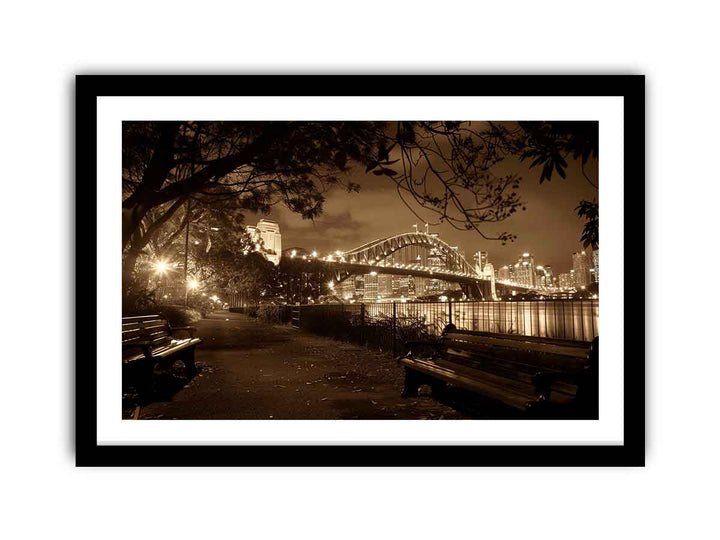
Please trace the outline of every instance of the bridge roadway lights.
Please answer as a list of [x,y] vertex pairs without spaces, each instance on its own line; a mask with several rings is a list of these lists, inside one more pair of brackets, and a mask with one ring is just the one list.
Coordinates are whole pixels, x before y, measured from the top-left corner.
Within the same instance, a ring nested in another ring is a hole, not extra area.
[[[459,283],[467,298],[481,300],[489,300],[493,298],[491,282],[478,277],[473,267],[454,249],[436,236],[419,232],[409,232],[373,241],[346,252],[336,252],[341,260],[328,260],[326,257],[325,262],[341,265],[346,264],[351,267],[333,271],[337,285],[352,275],[366,273],[364,269],[357,266],[366,266],[370,269],[375,269],[380,273],[393,274],[395,269],[399,275],[414,275],[414,271],[423,274],[419,276]],[[422,247],[428,250],[434,250],[441,255],[449,269],[435,272],[430,268],[401,264],[386,265],[383,261],[397,251],[413,245]]]

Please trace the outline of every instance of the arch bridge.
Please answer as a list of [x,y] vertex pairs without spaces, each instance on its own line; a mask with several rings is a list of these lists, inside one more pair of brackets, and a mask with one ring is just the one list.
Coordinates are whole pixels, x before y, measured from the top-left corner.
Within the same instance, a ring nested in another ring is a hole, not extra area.
[[[335,283],[339,283],[353,275],[374,273],[378,274],[409,275],[458,283],[468,298],[493,300],[492,282],[480,277],[472,266],[454,249],[435,235],[421,232],[410,232],[371,241],[346,252],[338,251],[321,259],[329,264],[333,270]],[[403,263],[396,262],[393,256],[401,250],[413,246],[427,250],[435,264],[419,260]]]

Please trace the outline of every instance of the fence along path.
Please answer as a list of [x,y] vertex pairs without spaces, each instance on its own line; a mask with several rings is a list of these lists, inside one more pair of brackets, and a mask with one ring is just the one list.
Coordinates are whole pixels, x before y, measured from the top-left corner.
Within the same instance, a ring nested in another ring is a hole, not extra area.
[[546,301],[491,302],[416,302],[289,305],[291,306],[262,306],[254,308],[238,308],[243,310],[254,309],[264,318],[277,322],[290,322],[293,326],[325,335],[335,335],[341,326],[346,334],[351,327],[387,326],[395,336],[401,328],[421,327],[422,333],[432,336],[438,336],[450,321],[459,329],[590,342],[599,334],[599,300],[551,300]]

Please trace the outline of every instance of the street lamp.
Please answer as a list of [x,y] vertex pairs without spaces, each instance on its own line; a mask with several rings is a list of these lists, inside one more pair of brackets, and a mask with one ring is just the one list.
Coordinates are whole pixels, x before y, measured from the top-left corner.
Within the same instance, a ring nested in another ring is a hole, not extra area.
[[166,261],[162,260],[155,262],[153,266],[154,266],[155,272],[159,275],[164,275],[170,269],[170,265]]
[[[158,291],[166,292],[167,286],[166,288],[165,278],[166,274],[171,270],[170,264],[165,260],[158,260],[152,264],[155,274],[158,278]],[[164,293],[163,298],[166,299],[168,295]]]

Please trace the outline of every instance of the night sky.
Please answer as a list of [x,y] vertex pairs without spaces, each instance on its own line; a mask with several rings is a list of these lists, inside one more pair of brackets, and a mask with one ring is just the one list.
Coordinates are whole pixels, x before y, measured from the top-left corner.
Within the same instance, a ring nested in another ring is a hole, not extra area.
[[[528,209],[500,223],[488,223],[482,230],[491,237],[505,230],[518,236],[515,242],[502,246],[500,241],[485,240],[476,231],[458,231],[448,224],[431,225],[430,231],[439,233],[442,240],[465,250],[467,260],[472,263],[472,253],[481,249],[489,252],[489,260],[496,267],[516,262],[522,252],[532,252],[537,265],[551,265],[556,275],[572,268],[571,253],[583,248],[580,239],[584,222],[578,218],[575,209],[581,199],[597,199],[597,191],[581,175],[579,164],[569,160],[567,180],[563,180],[556,174],[550,182],[539,183],[540,167],[529,171],[527,162],[507,159],[492,169],[498,175],[518,173],[522,178],[519,192]],[[328,192],[323,215],[314,221],[305,220],[284,207],[276,206],[268,217],[251,213],[246,216],[246,223],[251,224],[264,217],[278,221],[281,229],[283,248],[300,247],[323,254],[336,250],[346,251],[375,239],[413,230],[413,224],[422,225],[398,197],[393,180],[365,173],[362,167],[349,171],[346,179],[362,185],[359,193],[349,193],[338,187]],[[598,163],[592,160],[584,167],[588,176],[597,186],[598,174]],[[428,218],[437,220],[437,216],[426,214]]]

